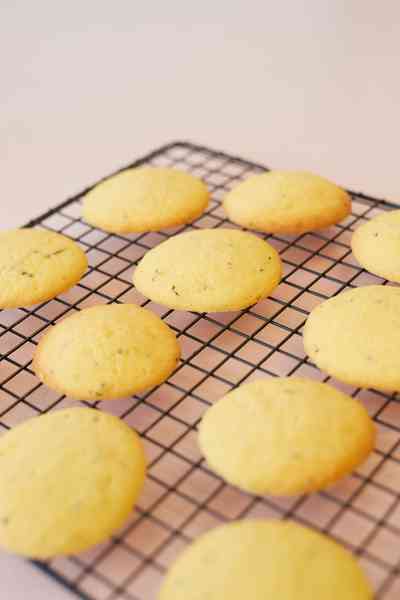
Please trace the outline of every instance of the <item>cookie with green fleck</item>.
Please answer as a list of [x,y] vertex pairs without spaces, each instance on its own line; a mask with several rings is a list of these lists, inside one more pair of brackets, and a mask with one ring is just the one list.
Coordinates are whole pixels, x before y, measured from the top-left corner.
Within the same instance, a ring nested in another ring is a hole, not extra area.
[[134,272],[133,281],[138,290],[153,301],[176,309],[203,312],[230,311],[243,309],[268,296],[278,284],[281,278],[282,268],[278,253],[271,245],[253,234],[237,230],[221,229],[204,229],[182,233],[169,239],[147,252]]
[[386,391],[400,391],[400,288],[385,286],[366,286],[344,292],[321,303],[310,314],[305,325],[303,335],[305,351],[321,370],[338,379],[351,385],[364,388],[374,388]]
[[361,403],[329,385],[308,379],[289,377],[257,380],[240,386],[223,397],[205,412],[199,428],[199,445],[210,467],[230,483],[254,494],[293,495],[308,493],[325,488],[350,472],[366,459],[374,446],[375,429],[371,419]]
[[176,367],[180,357],[180,349],[174,332],[154,313],[144,308],[131,304],[97,306],[85,309],[59,322],[42,337],[34,355],[33,368],[38,377],[51,388],[61,393],[77,399],[92,401],[125,397],[162,383]]
[[378,215],[356,229],[352,237],[351,245],[354,256],[363,268],[374,274],[394,282],[400,283],[400,210],[395,210]]
[[208,206],[209,194],[207,187],[201,180],[186,172],[171,168],[146,166],[125,170],[101,182],[86,194],[83,201],[83,214],[88,223],[110,232],[122,233],[156,231],[190,222],[200,216]]
[[0,308],[12,308],[25,307],[49,300],[73,286],[80,280],[87,268],[87,259],[85,254],[74,241],[58,233],[39,229],[31,229],[27,228],[5,231],[0,233]]
[[223,203],[225,209],[230,220],[245,227],[270,233],[299,234],[328,227],[342,220],[351,212],[351,199],[348,193],[333,183],[321,177],[308,172],[284,171],[271,171],[250,177],[233,188],[225,197]]
[[294,522],[258,519],[248,519],[222,525],[204,534],[183,551],[169,570],[161,587],[159,600],[373,600],[372,589],[361,568],[350,552],[326,536]]
[[139,436],[121,420],[112,415],[88,408],[73,408],[50,413],[30,419],[2,436],[0,442],[0,546],[10,552],[38,559],[43,559],[80,552],[108,539],[127,519],[143,486],[146,468],[144,452]]

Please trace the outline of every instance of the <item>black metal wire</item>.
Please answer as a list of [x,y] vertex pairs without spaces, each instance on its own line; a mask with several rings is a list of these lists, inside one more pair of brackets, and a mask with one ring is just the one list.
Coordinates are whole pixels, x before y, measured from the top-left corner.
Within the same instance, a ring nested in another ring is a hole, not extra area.
[[[78,286],[54,300],[29,309],[0,312],[0,343],[2,350],[0,368],[0,430],[9,428],[27,417],[72,404],[69,399],[49,391],[35,379],[30,364],[31,350],[45,330],[69,312],[79,310],[88,304],[133,301],[156,310],[177,333],[184,351],[181,363],[168,382],[134,398],[96,405],[117,414],[140,432],[150,458],[146,490],[130,523],[115,537],[92,553],[36,564],[82,598],[93,600],[149,600],[145,579],[159,580],[177,551],[210,526],[232,519],[263,515],[295,519],[335,537],[359,556],[366,570],[372,573],[379,599],[396,600],[400,582],[400,406],[397,396],[345,387],[348,392],[367,402],[378,427],[386,432],[373,455],[371,468],[362,468],[341,483],[321,493],[289,500],[253,497],[224,484],[203,462],[194,443],[195,432],[202,411],[215,399],[209,393],[221,395],[254,375],[270,376],[299,374],[318,377],[335,385],[341,384],[321,375],[303,353],[300,335],[309,309],[315,303],[365,281],[388,283],[368,275],[352,261],[348,240],[353,228],[375,213],[395,205],[352,191],[354,213],[345,222],[325,231],[292,236],[264,235],[280,252],[285,268],[282,283],[270,298],[244,311],[221,314],[180,313],[157,306],[137,294],[131,283],[132,267],[149,248],[179,231],[191,228],[231,226],[221,211],[220,200],[225,192],[249,174],[267,169],[262,165],[187,142],[173,142],[123,168],[147,164],[174,166],[188,170],[204,178],[213,194],[208,212],[190,226],[156,234],[122,235],[101,232],[88,226],[80,217],[80,200],[90,187],[27,224],[57,231],[74,238],[88,254],[90,268]],[[386,548],[397,541],[399,550]],[[375,494],[383,500],[378,508]],[[351,525],[351,538],[345,533]],[[387,469],[399,474],[397,479]],[[298,283],[305,277],[308,284]]]

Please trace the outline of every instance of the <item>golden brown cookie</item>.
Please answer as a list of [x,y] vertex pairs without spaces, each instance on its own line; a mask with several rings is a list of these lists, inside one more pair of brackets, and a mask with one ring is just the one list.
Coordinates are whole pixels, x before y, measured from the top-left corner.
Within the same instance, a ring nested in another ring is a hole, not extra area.
[[320,229],[333,225],[344,219],[351,211],[351,199],[348,193],[326,179],[307,172],[271,171],[250,177],[235,187],[225,196],[223,204],[229,218],[233,222],[246,227],[270,233],[297,234]]
[[400,283],[400,209],[380,214],[361,226],[354,232],[351,242],[352,250],[355,257],[363,268],[372,273],[386,279]]
[[38,377],[52,389],[77,399],[94,401],[128,396],[161,383],[171,374],[179,361],[180,349],[174,333],[159,317],[147,309],[131,304],[101,305],[85,309],[61,321],[55,326],[41,339],[34,356],[33,368]]
[[246,520],[226,524],[206,533],[185,550],[173,565],[166,577],[161,589],[159,600],[335,600],[373,600],[372,590],[361,569],[351,554],[328,537],[290,521]]
[[230,392],[206,411],[199,427],[199,445],[210,467],[230,483],[254,494],[291,495],[307,493],[324,488],[349,473],[367,457],[374,445],[375,428],[366,410],[361,403],[329,385],[308,379],[292,377],[264,379],[245,384]]
[[73,286],[79,281],[87,268],[87,259],[85,254],[75,242],[60,234],[46,230],[25,228],[6,231],[0,233],[0,308],[12,308],[25,307],[49,300]]
[[338,379],[351,385],[364,388],[371,387],[387,391],[400,390],[400,288],[384,286],[368,286],[344,292],[323,302],[312,311],[305,325],[303,337],[305,350],[310,357],[321,370]]
[[114,416],[90,408],[73,408],[46,414],[29,420],[3,435],[0,440],[0,545],[8,551],[34,558],[43,559],[80,552],[108,538],[121,527],[129,515],[143,485],[146,467],[142,444],[137,434],[119,419]]
[[190,222],[202,214],[208,205],[209,193],[205,184],[199,179],[185,172],[176,169],[150,166],[127,169],[101,182],[86,194],[83,204],[83,216],[90,224],[111,232],[122,233],[156,231]]
[[281,262],[278,254],[272,246],[253,234],[231,229],[201,229],[180,234],[171,238],[149,251],[143,258],[134,273],[133,282],[140,292],[154,301],[172,308],[200,312],[209,312],[239,310],[247,307],[268,296],[279,283],[282,272]]

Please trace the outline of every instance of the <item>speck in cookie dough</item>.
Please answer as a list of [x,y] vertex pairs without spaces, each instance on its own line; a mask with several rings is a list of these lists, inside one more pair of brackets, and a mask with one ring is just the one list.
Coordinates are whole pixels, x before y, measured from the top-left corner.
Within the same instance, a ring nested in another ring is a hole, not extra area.
[[245,227],[269,233],[294,234],[299,234],[328,227],[342,220],[351,212],[351,199],[348,193],[328,180],[308,172],[282,171],[271,171],[252,176],[237,185],[224,198],[223,205],[230,220]]

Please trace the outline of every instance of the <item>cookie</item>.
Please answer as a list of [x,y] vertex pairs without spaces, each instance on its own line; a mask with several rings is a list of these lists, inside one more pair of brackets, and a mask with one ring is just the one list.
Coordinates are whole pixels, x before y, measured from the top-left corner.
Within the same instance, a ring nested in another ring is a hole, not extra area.
[[77,553],[105,540],[121,527],[129,515],[143,485],[145,474],[145,456],[139,436],[117,417],[89,408],[72,408],[42,415],[29,420],[3,435],[0,440],[0,545],[8,551],[37,559],[45,559],[55,556]]
[[400,209],[380,214],[358,228],[352,236],[351,245],[354,256],[363,268],[374,274],[389,280],[400,283]]
[[0,309],[26,307],[49,300],[73,286],[79,281],[87,268],[87,259],[85,254],[75,242],[61,234],[40,229],[27,229],[7,230],[0,233]]
[[365,388],[371,387],[385,391],[400,390],[400,289],[386,286],[367,286],[344,292],[323,302],[312,311],[305,325],[303,337],[305,350],[315,364],[323,371],[350,385]]
[[158,316],[146,309],[130,304],[120,305],[119,304],[97,306],[85,309],[61,321],[42,337],[34,355],[33,368],[38,377],[51,388],[62,394],[78,399],[92,401],[117,398],[131,395],[162,383],[174,370],[180,358],[180,349],[174,333]]
[[322,489],[350,472],[365,459],[373,447],[375,434],[373,423],[364,407],[356,400],[326,384],[311,380],[292,377],[257,380],[239,387],[222,398],[206,411],[199,428],[199,445],[210,467],[227,481],[248,492],[259,494],[286,495],[303,494]]
[[202,535],[180,555],[169,571],[162,585],[159,600],[251,600],[373,600],[372,590],[360,567],[349,552],[326,536],[291,521],[260,520],[238,521],[223,525]]
[[208,205],[209,193],[205,184],[199,179],[185,172],[170,168],[152,167],[139,167],[125,170],[101,182],[86,194],[83,203],[83,215],[87,222],[95,226],[110,232],[122,233],[156,231],[190,222],[202,214]]
[[293,234],[299,234],[328,227],[339,222],[349,214],[351,209],[351,200],[349,194],[331,182],[319,176],[306,172],[272,171],[253,176],[238,185],[225,196],[223,205],[230,220],[248,228],[270,233]]
[[245,308],[268,296],[280,281],[282,270],[280,258],[274,248],[253,234],[231,229],[204,229],[182,233],[167,240],[149,251],[143,258],[134,273],[133,282],[138,290],[153,301],[171,308],[201,312],[212,312],[238,310]]

